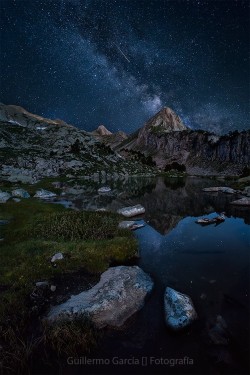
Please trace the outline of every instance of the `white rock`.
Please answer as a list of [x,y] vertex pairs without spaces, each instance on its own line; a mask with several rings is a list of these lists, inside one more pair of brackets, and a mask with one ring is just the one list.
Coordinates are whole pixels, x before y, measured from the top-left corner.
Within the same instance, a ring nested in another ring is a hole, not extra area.
[[153,283],[150,277],[142,270],[137,266],[130,267],[126,266],[119,266],[110,268],[102,274],[99,283],[89,290],[74,296],[64,303],[51,309],[47,317],[48,321],[63,320],[69,320],[82,314],[88,315],[98,328],[108,326],[119,327],[123,325],[128,318],[143,307],[145,298],[153,287]]
[[111,188],[106,186],[107,187],[102,187],[98,189],[98,193],[107,193],[111,191]]
[[250,206],[250,198],[246,197],[230,202],[231,204],[241,206]]
[[119,223],[118,227],[124,229],[128,229],[130,228],[135,224],[137,223],[134,221],[123,221]]
[[50,290],[53,292],[57,291],[56,290],[56,286],[55,285],[51,285]]
[[117,211],[117,213],[121,214],[126,217],[131,217],[143,214],[144,212],[145,214],[145,208],[141,205],[139,204],[134,206],[122,208]]
[[29,198],[30,198],[30,194],[25,190],[21,188],[17,189],[16,189],[12,191],[12,196],[14,197]]
[[11,195],[7,192],[0,191],[0,203],[6,203],[11,197]]
[[41,198],[46,198],[44,199],[54,197],[56,196],[56,194],[50,191],[44,190],[45,189],[40,189],[38,190],[37,190],[35,195],[34,196],[34,197]]
[[22,200],[19,198],[13,198],[13,201],[17,203],[18,203]]
[[166,325],[176,331],[186,327],[192,323],[197,318],[197,314],[194,308],[192,301],[190,297],[175,290],[167,286],[164,297],[165,317]]
[[59,253],[54,254],[52,258],[51,257],[51,262],[54,263],[56,261],[64,259],[64,258],[63,254],[59,252]]

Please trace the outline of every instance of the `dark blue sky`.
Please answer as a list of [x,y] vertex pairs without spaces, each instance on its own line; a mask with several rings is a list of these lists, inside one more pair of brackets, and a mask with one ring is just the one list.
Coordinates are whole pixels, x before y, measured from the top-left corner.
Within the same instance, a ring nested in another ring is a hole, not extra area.
[[6,104],[18,104],[32,112],[52,118],[59,118],[87,130],[92,130],[102,123],[112,131],[121,130],[132,133],[164,105],[169,106],[177,112],[186,124],[194,128],[201,128],[219,132],[226,132],[236,129],[249,129],[249,57],[248,53],[249,41],[249,1],[161,0],[61,0],[56,1],[44,0],[1,0],[1,77],[0,100]]

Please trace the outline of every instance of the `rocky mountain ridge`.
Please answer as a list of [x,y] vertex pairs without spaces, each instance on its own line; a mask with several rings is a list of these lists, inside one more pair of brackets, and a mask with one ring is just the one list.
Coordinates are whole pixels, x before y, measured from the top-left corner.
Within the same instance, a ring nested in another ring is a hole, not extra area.
[[164,108],[154,116],[140,129],[131,135],[117,146],[114,149],[120,152],[123,156],[128,157],[135,152],[143,154],[147,157],[150,156],[155,163],[157,167],[163,170],[170,170],[172,165],[176,166],[180,165],[181,170],[186,171],[190,174],[205,175],[240,175],[244,169],[250,167],[250,131],[234,132],[227,135],[220,136],[203,130],[191,130],[185,126],[174,112],[168,108]]
[[27,182],[32,183],[44,177],[55,177],[61,175],[68,175],[72,176],[79,175],[87,177],[103,178],[108,175],[116,177],[129,174],[146,173],[150,171],[148,167],[139,163],[135,166],[131,161],[127,161],[116,152],[114,152],[107,146],[101,143],[90,134],[60,120],[51,120],[30,113],[21,107],[1,104],[0,107],[0,178],[5,180]]

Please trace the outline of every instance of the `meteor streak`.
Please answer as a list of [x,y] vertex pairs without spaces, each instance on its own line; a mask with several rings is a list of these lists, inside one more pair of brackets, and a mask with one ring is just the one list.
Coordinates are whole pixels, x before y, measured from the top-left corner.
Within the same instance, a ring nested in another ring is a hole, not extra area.
[[119,51],[130,64],[130,61],[127,57],[119,47],[116,43],[114,43],[117,48]]

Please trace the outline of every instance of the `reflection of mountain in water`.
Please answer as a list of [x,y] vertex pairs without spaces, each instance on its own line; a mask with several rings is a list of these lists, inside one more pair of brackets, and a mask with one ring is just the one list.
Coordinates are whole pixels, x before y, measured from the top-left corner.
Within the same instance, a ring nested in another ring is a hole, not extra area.
[[145,178],[131,179],[122,185],[117,184],[112,186],[114,192],[110,195],[101,195],[91,193],[75,200],[75,204],[78,208],[93,209],[104,207],[114,212],[121,207],[133,205],[140,203],[145,207],[146,211],[144,218],[149,224],[160,233],[164,235],[173,229],[182,218],[189,216],[200,216],[214,212],[220,212],[225,211],[227,216],[231,216],[243,218],[247,224],[250,224],[250,211],[246,208],[236,208],[229,203],[235,199],[235,195],[230,195],[222,193],[206,193],[202,192],[202,188],[212,186],[218,186],[218,182],[210,179],[193,178],[179,179],[175,178],[169,179],[159,177],[155,179]]
[[[181,219],[187,216],[193,216],[195,217],[214,212],[220,212],[225,211],[228,216],[235,216],[244,218],[246,223],[250,224],[250,215],[249,210],[242,210],[236,209],[229,203],[236,198],[234,197],[223,193],[209,194],[201,191],[204,186],[208,186],[208,182],[200,179],[194,179],[188,178],[184,186],[172,188],[168,181],[164,181],[163,179],[158,179],[155,187],[150,194],[145,194],[139,201],[146,209],[145,219],[149,222],[149,224],[162,234],[166,234],[176,226]],[[210,180],[209,182],[211,187],[211,182],[215,182]]]

